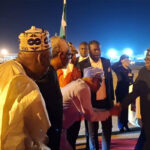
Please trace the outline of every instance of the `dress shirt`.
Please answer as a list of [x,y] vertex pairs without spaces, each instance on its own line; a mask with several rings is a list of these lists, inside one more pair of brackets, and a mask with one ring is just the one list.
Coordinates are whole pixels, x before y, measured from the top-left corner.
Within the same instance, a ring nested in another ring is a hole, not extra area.
[[79,62],[80,62],[88,58],[88,57],[89,56],[85,57],[80,56],[79,58]]
[[68,143],[66,137],[66,129],[68,129],[79,117],[79,116],[83,115],[87,120],[92,121],[103,121],[107,119],[110,115],[109,111],[103,111],[99,109],[92,108],[91,99],[91,94],[90,89],[83,79],[79,79],[74,81],[73,81],[69,84],[65,86],[65,87],[61,89],[63,97],[63,129],[61,139],[61,143],[60,150],[71,150],[71,148]]
[[[106,98],[106,90],[105,79],[103,79],[101,86],[98,90],[96,94],[96,100],[105,100]],[[103,71],[103,67],[101,59],[100,58],[97,62],[93,61],[91,57],[88,58],[90,58],[90,62],[92,67],[96,67],[102,69]]]

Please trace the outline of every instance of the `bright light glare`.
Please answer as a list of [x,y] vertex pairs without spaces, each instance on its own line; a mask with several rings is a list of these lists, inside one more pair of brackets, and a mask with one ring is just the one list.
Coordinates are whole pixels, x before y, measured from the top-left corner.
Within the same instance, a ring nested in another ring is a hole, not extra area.
[[108,57],[112,59],[116,59],[118,57],[117,54],[117,50],[112,48],[113,49],[109,49],[107,53]]
[[130,58],[133,54],[133,50],[129,48],[125,48],[127,49],[124,49],[124,54],[128,55]]
[[144,58],[146,56],[147,50],[145,50],[144,53]]
[[2,55],[7,55],[8,53],[9,52],[5,49],[2,49],[1,52]]

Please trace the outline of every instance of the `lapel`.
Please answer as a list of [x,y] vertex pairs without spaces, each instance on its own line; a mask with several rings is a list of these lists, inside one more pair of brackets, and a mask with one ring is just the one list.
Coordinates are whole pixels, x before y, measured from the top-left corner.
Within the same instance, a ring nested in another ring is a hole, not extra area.
[[87,66],[90,67],[91,67],[90,59],[88,57],[87,62]]
[[77,57],[76,62],[79,63],[79,57]]
[[104,58],[101,58],[101,60],[104,72],[105,72],[105,75],[108,71],[106,70],[108,70],[107,63]]
[[90,59],[88,57],[87,59],[83,60],[83,68],[86,68],[91,66]]

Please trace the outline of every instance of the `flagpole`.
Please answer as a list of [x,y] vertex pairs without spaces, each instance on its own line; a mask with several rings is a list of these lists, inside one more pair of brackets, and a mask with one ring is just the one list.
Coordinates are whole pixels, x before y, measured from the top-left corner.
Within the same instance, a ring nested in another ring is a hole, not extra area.
[[[65,32],[65,36],[64,37],[65,41],[67,38],[67,21],[66,24],[64,28]],[[65,20],[66,22],[66,4],[67,0],[64,0],[64,7],[65,11],[64,9]]]
[[66,0],[62,1],[64,2],[63,5],[62,19],[61,22],[60,32],[59,36],[65,39],[66,39],[66,31],[67,27],[66,14],[66,5],[67,1]]

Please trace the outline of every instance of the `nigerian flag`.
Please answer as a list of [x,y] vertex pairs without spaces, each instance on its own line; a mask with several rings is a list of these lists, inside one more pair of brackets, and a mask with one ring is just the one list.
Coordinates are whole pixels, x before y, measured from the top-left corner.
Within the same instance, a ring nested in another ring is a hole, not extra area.
[[67,27],[66,18],[66,0],[64,0],[64,3],[63,10],[61,23],[60,32],[59,36],[65,39],[66,39],[66,25]]

